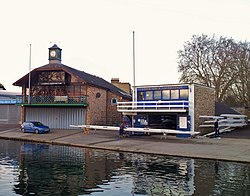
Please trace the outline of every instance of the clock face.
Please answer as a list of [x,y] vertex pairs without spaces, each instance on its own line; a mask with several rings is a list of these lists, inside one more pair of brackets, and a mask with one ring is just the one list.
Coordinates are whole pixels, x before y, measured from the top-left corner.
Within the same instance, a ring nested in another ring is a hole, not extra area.
[[54,50],[53,49],[50,53],[51,58],[52,57],[55,57],[56,55],[56,51]]

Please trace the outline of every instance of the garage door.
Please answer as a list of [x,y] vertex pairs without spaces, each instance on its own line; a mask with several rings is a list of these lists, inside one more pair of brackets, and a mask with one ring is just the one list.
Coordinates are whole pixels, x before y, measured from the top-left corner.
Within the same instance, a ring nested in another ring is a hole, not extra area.
[[8,122],[8,105],[0,105],[0,122]]
[[6,104],[7,105],[0,105],[0,123],[5,123],[16,124],[20,123],[21,119],[21,107],[19,106],[14,105],[10,105]]
[[26,109],[26,121],[30,120],[33,121],[39,121],[47,125],[52,128],[66,129],[70,129],[70,125],[74,124],[75,125],[81,124],[85,124],[86,120],[86,109],[84,108],[72,108],[52,107],[47,107],[49,108],[43,107],[29,107],[27,108]]

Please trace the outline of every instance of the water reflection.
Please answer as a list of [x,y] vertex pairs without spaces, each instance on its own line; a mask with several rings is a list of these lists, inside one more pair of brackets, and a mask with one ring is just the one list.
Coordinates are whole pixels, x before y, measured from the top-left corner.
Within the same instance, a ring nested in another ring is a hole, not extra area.
[[250,191],[250,164],[245,164],[217,161],[212,161],[151,155],[116,152],[73,147],[52,145],[4,140],[0,140],[0,195],[101,195],[202,195],[249,195]]

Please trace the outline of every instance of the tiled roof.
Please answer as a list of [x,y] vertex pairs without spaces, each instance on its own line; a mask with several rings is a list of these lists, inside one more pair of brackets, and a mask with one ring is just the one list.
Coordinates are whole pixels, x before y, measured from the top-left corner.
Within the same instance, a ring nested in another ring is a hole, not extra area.
[[[90,85],[96,86],[97,87],[106,89],[119,95],[130,99],[131,97],[132,96],[126,93],[126,92],[122,90],[110,83],[105,80],[104,79],[94,75],[92,75],[83,71],[78,70],[63,64],[57,63],[59,64],[54,63],[50,63],[35,69],[32,72],[40,71],[45,70],[49,70],[54,69],[63,70],[68,73],[74,75],[79,78],[81,79]],[[24,81],[24,77],[28,77],[28,74],[13,84],[16,85],[20,84],[21,83],[19,82]]]
[[225,104],[217,102],[215,104],[215,114],[216,116],[220,116],[222,114],[240,114],[240,113],[236,111],[229,106]]
[[55,43],[53,46],[48,49],[57,49],[57,48],[61,50],[61,48],[59,48]]

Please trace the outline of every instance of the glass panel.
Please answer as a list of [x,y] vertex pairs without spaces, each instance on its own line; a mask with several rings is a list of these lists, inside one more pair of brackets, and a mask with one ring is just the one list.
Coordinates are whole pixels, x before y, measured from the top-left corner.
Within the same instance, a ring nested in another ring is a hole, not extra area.
[[143,101],[144,99],[144,92],[138,92],[137,97],[138,102],[139,101]]
[[68,86],[67,89],[67,94],[70,96],[74,96],[74,90],[75,92],[74,87],[75,86]]
[[153,98],[153,91],[146,91],[146,100],[152,100]]
[[112,98],[111,101],[111,105],[116,105],[118,100],[116,99],[118,98]]
[[38,80],[39,84],[44,85],[50,85],[61,84],[65,84],[65,72],[61,71],[56,71],[54,72],[43,72],[39,73]]
[[181,89],[180,92],[180,99],[188,99],[188,89]]
[[161,91],[154,91],[154,100],[161,100]]
[[80,90],[81,92],[81,90],[80,86],[75,86],[75,90],[74,95],[76,96],[80,96],[81,94]]
[[171,99],[179,99],[179,90],[171,90]]
[[86,85],[82,85],[84,86],[81,86],[81,95],[86,95]]
[[162,93],[162,97],[164,100],[169,99],[170,99],[170,90],[163,90]]

